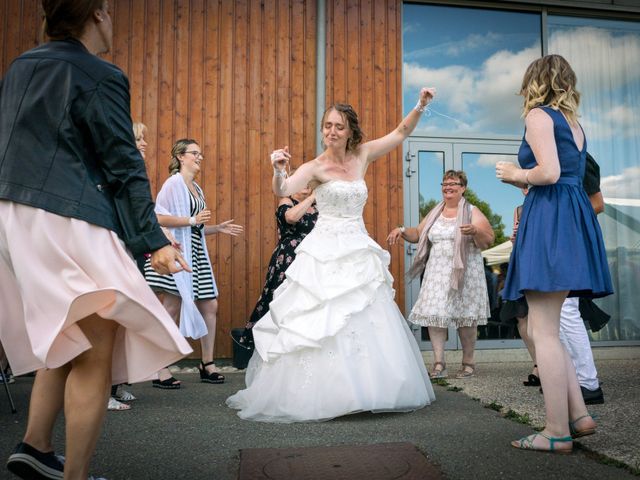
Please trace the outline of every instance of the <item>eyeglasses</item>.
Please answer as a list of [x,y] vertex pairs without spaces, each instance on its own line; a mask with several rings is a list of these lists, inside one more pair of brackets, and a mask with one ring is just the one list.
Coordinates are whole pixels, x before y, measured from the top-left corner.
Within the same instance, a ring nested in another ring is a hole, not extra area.
[[458,182],[454,183],[452,182],[450,183],[441,183],[442,188],[443,187],[447,187],[462,186],[462,184]]
[[186,151],[183,153],[188,154],[186,153],[192,154],[195,158],[199,158],[203,160],[204,160],[204,157],[201,152],[197,151]]

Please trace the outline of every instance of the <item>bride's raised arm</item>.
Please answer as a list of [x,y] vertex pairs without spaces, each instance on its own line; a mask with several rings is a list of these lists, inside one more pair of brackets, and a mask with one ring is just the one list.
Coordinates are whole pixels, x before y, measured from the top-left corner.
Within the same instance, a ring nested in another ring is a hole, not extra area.
[[365,143],[360,147],[366,156],[367,162],[370,163],[382,156],[387,154],[403,142],[413,131],[417,125],[423,112],[434,97],[436,93],[435,87],[426,87],[421,89],[417,104],[393,131],[384,136]]
[[273,176],[272,187],[275,194],[282,197],[294,194],[306,187],[315,178],[316,162],[306,162],[296,169],[295,173],[290,177],[287,176],[286,167],[290,160],[291,156],[286,145],[284,148],[272,151],[270,158],[273,168]]

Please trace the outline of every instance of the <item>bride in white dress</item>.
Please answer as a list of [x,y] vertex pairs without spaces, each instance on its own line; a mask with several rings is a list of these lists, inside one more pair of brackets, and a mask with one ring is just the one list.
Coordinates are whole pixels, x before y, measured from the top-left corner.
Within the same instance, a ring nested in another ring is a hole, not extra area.
[[300,190],[310,183],[315,189],[319,217],[315,227],[296,249],[297,256],[286,272],[286,279],[276,291],[268,313],[254,326],[255,351],[246,371],[246,388],[227,399],[227,406],[239,410],[238,415],[244,419],[268,422],[284,422],[321,421],[356,412],[414,411],[427,405],[436,399],[417,344],[394,300],[393,279],[388,269],[390,255],[368,236],[362,216],[368,193],[364,177],[368,165],[398,146],[410,135],[435,92],[434,88],[422,88],[417,105],[392,132],[378,139],[363,143],[357,116],[350,105],[337,104],[327,109],[323,117],[322,132],[325,151],[315,159],[300,166],[291,178],[286,178],[285,169],[290,157],[287,147],[272,153],[271,160],[274,167],[273,188],[276,195],[284,197]]

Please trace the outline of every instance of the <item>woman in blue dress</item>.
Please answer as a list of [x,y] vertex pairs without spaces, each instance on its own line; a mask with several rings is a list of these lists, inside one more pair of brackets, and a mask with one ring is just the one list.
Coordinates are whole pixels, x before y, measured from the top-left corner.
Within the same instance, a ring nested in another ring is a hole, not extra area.
[[560,55],[548,55],[533,62],[525,72],[520,93],[524,98],[525,133],[518,156],[521,169],[512,163],[498,162],[495,173],[500,180],[520,187],[530,185],[530,190],[524,202],[518,233],[512,254],[504,291],[505,300],[516,300],[524,295],[529,305],[529,332],[534,341],[545,403],[546,423],[543,431],[513,442],[515,448],[566,453],[572,452],[572,438],[595,433],[596,425],[586,408],[571,359],[559,340],[559,327],[561,306],[566,297],[601,297],[613,293],[601,231],[592,207],[582,185],[586,159],[586,138],[577,118],[580,95],[576,88],[576,76],[568,62]]

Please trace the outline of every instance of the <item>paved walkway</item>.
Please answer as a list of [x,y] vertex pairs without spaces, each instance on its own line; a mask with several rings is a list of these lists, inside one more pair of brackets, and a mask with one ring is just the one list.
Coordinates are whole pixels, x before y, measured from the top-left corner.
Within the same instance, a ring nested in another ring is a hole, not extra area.
[[[636,478],[629,470],[615,465],[624,464],[640,473],[640,405],[638,376],[640,360],[604,360],[597,362],[607,403],[591,408],[599,417],[599,430],[596,435],[579,440],[580,447],[572,456],[561,456],[519,451],[509,446],[509,441],[531,433],[531,427],[512,420],[487,405],[528,416],[535,425],[541,423],[542,397],[536,389],[521,386],[529,367],[527,363],[479,363],[477,377],[463,381],[449,379],[449,386],[436,386],[437,401],[432,405],[414,413],[396,414],[359,414],[322,423],[275,425],[242,421],[224,405],[225,398],[243,386],[244,373],[229,373],[225,385],[201,384],[197,375],[190,373],[177,374],[185,386],[181,390],[167,391],[151,388],[150,383],[132,386],[132,391],[139,397],[130,411],[109,413],[92,467],[92,473],[112,480],[127,479],[137,480],[156,479],[224,480],[237,478],[240,449],[408,442],[413,443],[451,479],[545,479],[565,478],[598,480]],[[0,458],[6,458],[25,430],[26,409],[32,378],[18,378],[11,388],[20,412],[14,416],[10,412],[4,390],[0,389]],[[55,430],[56,445],[63,444],[63,431],[60,423]],[[0,479],[11,477],[6,470],[0,468]]]

